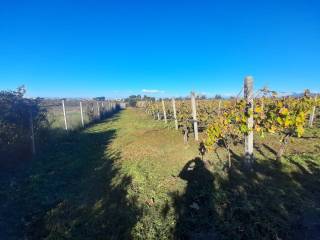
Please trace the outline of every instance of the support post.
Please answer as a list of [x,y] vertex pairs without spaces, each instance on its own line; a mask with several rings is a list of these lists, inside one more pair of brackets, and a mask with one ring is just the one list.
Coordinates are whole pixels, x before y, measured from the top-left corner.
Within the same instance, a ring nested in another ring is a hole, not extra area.
[[195,93],[193,92],[191,92],[191,97],[192,113],[193,120],[194,132],[194,136],[196,141],[200,140],[198,138],[198,125],[196,113],[196,106]]
[[221,99],[219,100],[218,111],[218,116],[220,116],[221,110]]
[[162,105],[164,117],[164,122],[167,123],[167,118],[166,113],[164,100],[162,98]]
[[65,130],[68,130],[68,126],[67,121],[65,107],[65,102],[66,101],[62,100],[62,106],[64,118],[65,128]]
[[156,106],[157,120],[160,120],[160,108],[158,102],[157,101],[155,102]]
[[175,125],[175,129],[178,130],[178,123],[177,119],[176,110],[175,100],[173,97],[172,100],[173,112]]
[[82,127],[84,127],[84,123],[83,112],[82,103],[80,100],[80,109],[81,119]]
[[[313,106],[311,112],[309,120],[309,127],[311,128],[313,126],[314,118],[315,118],[316,106]],[[316,104],[317,99],[317,95],[314,100]]]
[[250,169],[253,162],[253,77],[249,76],[247,76],[244,80],[244,97],[246,101],[246,105],[245,112],[246,116],[248,116],[247,121],[247,126],[248,130],[249,130],[247,134],[245,134],[245,163]]
[[97,105],[97,109],[98,119],[100,120],[101,119],[100,112],[100,108],[98,100],[96,103]]

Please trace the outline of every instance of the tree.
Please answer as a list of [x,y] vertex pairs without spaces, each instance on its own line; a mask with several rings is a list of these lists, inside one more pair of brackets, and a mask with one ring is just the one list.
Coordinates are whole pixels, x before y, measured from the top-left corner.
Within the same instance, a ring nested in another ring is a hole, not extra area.
[[138,99],[136,95],[130,95],[129,97],[125,99],[125,102],[127,102],[129,106],[134,107],[136,107]]
[[103,97],[97,97],[93,98],[93,100],[98,101],[105,101],[105,97],[101,96]]
[[207,99],[207,96],[205,94],[201,94],[200,96],[199,94],[199,99],[203,100]]

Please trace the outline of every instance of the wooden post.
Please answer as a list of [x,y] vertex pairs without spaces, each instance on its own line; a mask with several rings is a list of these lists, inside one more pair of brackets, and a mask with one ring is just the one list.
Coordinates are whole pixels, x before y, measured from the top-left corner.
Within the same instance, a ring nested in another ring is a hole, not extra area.
[[[315,118],[316,106],[313,106],[311,112],[309,120],[309,127],[311,128],[313,126],[314,118]],[[317,95],[314,100],[316,104],[317,99]]]
[[148,111],[147,106],[149,103],[150,102],[146,101],[146,105],[144,110],[145,112],[145,113],[149,114]]
[[159,121],[160,119],[160,113],[159,104],[157,102],[155,103],[156,105],[157,117]]
[[247,122],[247,127],[249,130],[247,134],[245,134],[245,164],[249,167],[251,168],[251,164],[253,163],[253,113],[253,77],[249,76],[247,76],[244,80],[244,96],[246,100],[246,104],[245,113],[248,117]]
[[94,121],[96,117],[95,116],[94,106],[94,102],[91,102],[93,103],[89,106],[91,107],[92,117],[91,121]]
[[84,127],[84,123],[83,112],[82,103],[80,100],[80,109],[81,119],[82,127]]
[[162,106],[163,110],[164,118],[165,123],[167,123],[167,118],[166,113],[164,100],[162,98]]
[[32,153],[34,156],[36,152],[35,145],[35,140],[34,131],[33,120],[32,111],[30,108],[30,124],[31,142]]
[[101,103],[102,107],[102,112],[104,118],[106,114],[106,109],[104,105],[104,101]]
[[172,100],[173,111],[175,124],[175,129],[178,130],[178,123],[177,119],[176,110],[175,100],[173,97]]
[[64,118],[65,128],[65,130],[68,130],[67,118],[66,118],[65,103],[63,99],[62,101],[62,106]]
[[218,116],[220,116],[221,110],[221,98],[219,101],[218,112]]
[[192,112],[193,122],[194,128],[194,132],[195,140],[198,141],[198,125],[196,113],[196,106],[195,93],[193,92],[191,92],[191,98]]
[[109,110],[109,101],[107,101],[106,104],[106,111],[108,114]]
[[101,119],[100,114],[100,108],[98,100],[96,103],[97,105],[97,109],[98,119],[100,120]]

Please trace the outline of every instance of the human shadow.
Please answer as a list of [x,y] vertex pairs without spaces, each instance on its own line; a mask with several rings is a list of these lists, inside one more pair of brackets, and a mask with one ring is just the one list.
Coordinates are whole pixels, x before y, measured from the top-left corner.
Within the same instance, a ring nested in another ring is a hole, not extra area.
[[303,156],[287,158],[281,162],[269,158],[255,162],[252,172],[247,170],[237,154],[232,154],[233,164],[231,168],[222,173],[206,167],[203,161],[198,158],[189,161],[180,172],[179,177],[188,182],[183,195],[176,192],[171,194],[173,200],[177,221],[174,231],[174,239],[279,239],[320,239],[320,190],[319,186],[320,172],[319,161],[318,157]]
[[[120,172],[119,162],[121,158],[121,152],[110,149],[110,144],[117,134],[114,129],[104,129],[98,125],[85,131],[75,131],[67,135],[61,136],[44,147],[33,162],[26,178],[20,183],[19,191],[6,208],[0,207],[0,230],[6,230],[2,239],[130,239],[132,229],[141,213],[140,209],[136,205],[136,199],[127,196],[127,190],[130,186],[132,181],[131,177]],[[117,114],[114,117],[104,121],[113,121],[117,119]]]
[[211,172],[206,167],[203,161],[197,157],[187,163],[181,171],[179,177],[187,182],[187,186],[184,194],[181,196],[176,192],[172,193],[176,213],[177,221],[174,235],[176,239],[214,239],[215,235],[214,224],[213,220],[215,217],[214,204],[212,192],[214,191],[214,178]]

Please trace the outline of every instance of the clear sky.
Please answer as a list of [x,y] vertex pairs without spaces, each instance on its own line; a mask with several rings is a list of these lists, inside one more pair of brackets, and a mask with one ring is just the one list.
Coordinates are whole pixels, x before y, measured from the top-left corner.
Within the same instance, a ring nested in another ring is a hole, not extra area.
[[82,97],[101,96],[120,97],[132,94],[140,94],[154,90],[156,96],[174,96],[186,95],[192,90],[210,95],[220,93],[224,95],[237,94],[241,89],[244,76],[254,75],[256,88],[267,85],[272,89],[289,92],[299,92],[307,88],[313,91],[320,91],[320,1],[315,0],[287,1],[276,0],[260,1],[231,0],[209,1],[196,0],[192,1],[157,0],[135,1],[112,0],[98,1],[94,0],[80,1],[57,0],[21,1],[1,1],[0,10],[0,89],[13,89],[22,84],[26,85],[29,96],[62,97]]

